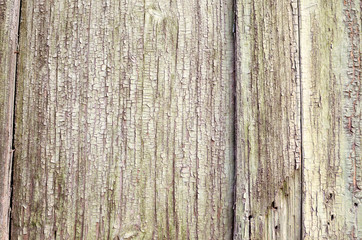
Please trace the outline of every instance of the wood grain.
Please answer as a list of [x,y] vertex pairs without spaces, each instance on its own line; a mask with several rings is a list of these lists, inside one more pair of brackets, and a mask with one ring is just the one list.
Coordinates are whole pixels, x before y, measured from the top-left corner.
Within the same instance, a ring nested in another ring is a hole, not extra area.
[[298,3],[293,0],[263,1],[239,0],[236,4],[236,76],[237,81],[236,90],[236,152],[236,182],[235,239],[299,239],[301,222],[300,210],[301,202],[300,171],[301,157],[300,101],[300,90],[298,24]]
[[16,65],[18,46],[18,28],[19,24],[20,0],[4,0],[0,2],[0,239],[7,239],[9,235],[10,209],[11,187],[12,157],[13,159],[13,126],[14,104],[14,99],[16,75]]
[[233,71],[232,10],[232,1],[218,1],[212,4],[206,0],[168,1],[88,1],[82,0],[40,1],[23,1],[20,43],[20,55],[16,101],[15,162],[12,231],[13,239],[186,239],[211,239],[230,238],[232,234],[233,172],[233,96],[232,91]]
[[361,183],[362,179],[361,162],[361,110],[360,106],[361,86],[361,43],[360,39],[361,27],[361,1],[348,0],[318,1],[301,0],[301,62],[303,95],[302,99],[303,133],[303,150],[304,154],[303,171],[303,239],[360,239],[362,235]]
[[[0,7],[0,239],[179,239],[361,239],[362,233],[361,106],[361,0],[218,0],[213,2],[205,0],[166,1],[144,0],[58,0],[2,0]],[[14,171],[11,177],[14,151]]]

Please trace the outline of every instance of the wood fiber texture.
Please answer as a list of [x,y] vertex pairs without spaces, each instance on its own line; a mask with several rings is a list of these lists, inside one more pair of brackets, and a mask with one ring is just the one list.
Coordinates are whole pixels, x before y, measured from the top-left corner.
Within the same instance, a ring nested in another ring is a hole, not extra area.
[[20,32],[20,50],[16,98],[15,162],[12,229],[12,239],[218,239],[231,237],[233,225],[233,183],[234,179],[233,150],[233,65],[232,2],[223,0],[211,3],[205,0],[169,1],[112,1],[80,1],[70,0],[50,1],[30,0],[22,2]]
[[179,1],[167,0],[0,0],[0,239],[222,239],[362,239],[361,92],[361,0],[185,0]]
[[303,151],[304,155],[303,168],[303,230],[302,235],[304,239],[362,239],[362,186],[361,137],[361,107],[360,103],[361,89],[361,43],[360,39],[361,27],[361,12],[362,2],[358,0],[339,0],[329,1],[321,0],[315,1],[301,0],[301,61],[302,83],[302,107]]
[[18,30],[19,22],[20,2],[17,0],[2,0],[0,3],[0,239],[7,239],[9,235],[10,209],[11,189],[11,179],[13,148],[12,150],[13,132],[13,122],[16,66],[18,39]]
[[301,153],[300,106],[300,87],[298,25],[298,6],[295,0],[260,1],[245,0],[237,2],[236,20],[237,26],[236,43],[236,153],[236,206],[235,215],[236,221],[234,237],[238,239],[299,239],[301,222],[300,210],[301,200],[300,195]]

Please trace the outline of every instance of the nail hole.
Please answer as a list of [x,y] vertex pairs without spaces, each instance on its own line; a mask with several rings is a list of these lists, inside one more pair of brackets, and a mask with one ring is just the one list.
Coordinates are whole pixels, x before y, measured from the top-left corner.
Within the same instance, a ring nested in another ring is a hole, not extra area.
[[334,215],[332,213],[331,218],[332,221],[334,219]]
[[358,207],[358,203],[354,203],[354,206],[357,207]]
[[278,209],[277,205],[276,207],[274,200],[272,203],[272,208],[274,209]]

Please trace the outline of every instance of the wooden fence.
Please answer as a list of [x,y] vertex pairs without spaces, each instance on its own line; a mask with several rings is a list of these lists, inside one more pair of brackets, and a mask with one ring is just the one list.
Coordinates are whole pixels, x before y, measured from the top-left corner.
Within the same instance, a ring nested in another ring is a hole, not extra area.
[[361,90],[361,1],[354,0],[64,0],[0,0],[0,239],[7,239],[288,239],[362,239]]

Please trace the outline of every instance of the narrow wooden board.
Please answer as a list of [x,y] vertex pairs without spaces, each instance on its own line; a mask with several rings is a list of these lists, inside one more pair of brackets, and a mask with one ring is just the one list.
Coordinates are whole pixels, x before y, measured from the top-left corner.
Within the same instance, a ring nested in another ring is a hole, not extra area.
[[236,91],[236,181],[235,224],[234,239],[300,239],[301,219],[301,140],[300,117],[300,90],[298,5],[296,0],[279,0],[275,1],[257,0],[237,0],[236,5],[236,78],[237,82]]
[[16,72],[16,67],[18,40],[18,32],[19,20],[20,4],[20,0],[4,0],[0,2],[0,239],[8,239],[9,235],[10,209],[11,187],[11,179],[13,148],[13,125],[14,103]]
[[361,0],[332,0],[328,1],[320,0],[301,0],[301,53],[302,91],[303,150],[304,154],[303,169],[303,239],[360,239],[362,235],[362,200],[361,123],[361,106],[360,102],[361,90],[361,43],[360,39],[361,27]]

